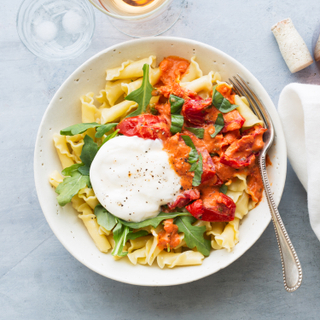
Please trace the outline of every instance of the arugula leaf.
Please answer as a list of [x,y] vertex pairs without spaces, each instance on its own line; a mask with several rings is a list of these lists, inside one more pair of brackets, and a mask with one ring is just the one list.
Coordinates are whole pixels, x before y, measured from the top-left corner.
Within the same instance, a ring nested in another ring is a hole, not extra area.
[[212,103],[219,111],[223,113],[227,113],[237,108],[239,106],[231,104],[226,98],[224,98],[222,94],[216,90],[216,86],[215,85],[213,92]]
[[108,124],[100,125],[97,129],[97,131],[95,135],[96,138],[101,138],[104,134],[108,132],[113,128],[116,126],[117,126],[118,123],[106,123]]
[[117,223],[117,221],[115,217],[110,213],[100,204],[99,204],[95,207],[94,212],[95,216],[96,214],[97,219],[97,223],[101,226],[105,228],[106,230],[110,231],[114,228]]
[[224,184],[220,187],[219,191],[224,194],[226,194],[228,190],[228,187]]
[[139,231],[137,232],[133,232],[128,226],[124,226],[117,218],[118,222],[116,226],[113,230],[113,237],[115,242],[115,246],[112,252],[112,255],[117,256],[125,256],[129,253],[123,250],[123,248],[126,243],[129,239],[133,240],[140,237],[145,236],[149,233],[148,232],[144,230]]
[[148,231],[144,230],[141,230],[137,232],[130,232],[127,236],[127,240],[133,240],[138,238],[141,237],[145,236],[149,234]]
[[[203,171],[203,159],[201,153],[199,155],[199,162],[198,160],[197,165],[193,171],[194,171],[194,175],[192,183],[193,186],[199,186],[201,183],[201,179]],[[191,169],[190,170],[191,172]]]
[[73,173],[77,171],[78,171],[79,168],[85,164],[82,163],[78,164],[78,163],[65,168],[66,169],[63,169],[61,173],[63,174],[61,175],[68,176],[72,176]]
[[223,128],[225,123],[224,122],[223,116],[222,113],[219,113],[216,120],[214,126],[215,128],[215,132],[209,136],[211,136],[211,138],[214,138]]
[[126,242],[126,240],[127,236],[130,231],[129,227],[125,226],[124,227],[121,223],[117,223],[116,227],[113,230],[113,236],[115,243],[114,250],[113,248],[112,255],[116,256],[120,256],[122,257],[127,255],[129,253],[127,252],[123,252],[123,248]]
[[209,256],[211,248],[210,240],[205,239],[204,236],[204,232],[206,231],[206,227],[204,226],[198,227],[200,226],[195,226],[191,225],[197,220],[194,217],[190,216],[186,216],[184,217],[180,217],[176,218],[174,223],[178,226],[178,228],[179,232],[183,232],[184,234],[184,239],[187,245],[190,249],[197,248],[197,250],[205,256]]
[[180,216],[188,216],[191,214],[188,212],[173,212],[167,213],[161,212],[159,215],[153,218],[148,219],[141,222],[130,222],[122,220],[119,219],[120,223],[124,225],[129,227],[133,229],[137,229],[145,227],[150,225],[155,228],[160,224],[163,220],[170,219]]
[[171,115],[171,123],[170,132],[174,134],[180,132],[181,132],[183,124],[184,124],[184,119],[182,115]]
[[152,97],[152,92],[154,89],[150,83],[149,80],[149,66],[148,64],[144,64],[143,68],[143,78],[141,87],[135,90],[125,97],[125,100],[133,101],[137,103],[138,104],[138,108],[134,111],[128,115],[127,114],[126,118],[131,117],[133,117],[145,112],[146,108],[150,102],[150,100]]
[[[195,163],[199,158],[199,156],[194,144],[192,140],[189,136],[185,135],[181,135],[182,139],[184,140],[185,144],[191,148],[191,150],[189,154],[188,162],[191,164]],[[190,169],[190,171],[194,171],[192,170]]]
[[196,137],[201,138],[199,139],[203,139],[205,130],[202,128],[186,127],[184,128],[196,135]]
[[74,136],[72,135],[80,134],[84,132],[90,128],[93,128],[101,126],[100,124],[94,122],[92,123],[81,123],[70,126],[60,131],[60,134],[63,135]]
[[81,174],[85,175],[89,175],[89,170],[92,162],[98,150],[98,146],[88,134],[84,138],[84,143],[80,157],[84,165],[84,166],[79,167],[78,170]]
[[170,94],[169,100],[171,108],[171,114],[180,114],[182,107],[185,101],[184,99],[174,95]]
[[117,136],[117,135],[119,131],[119,129],[116,130],[105,138],[100,147],[100,149],[102,145],[111,139]]
[[71,176],[72,177],[66,177],[57,187],[55,191],[60,195],[58,197],[57,195],[57,200],[60,206],[64,206],[65,205],[71,201],[72,197],[78,193],[80,189],[84,188],[88,185],[90,185],[90,181],[88,176],[84,176],[80,173],[77,171],[71,171],[73,172],[69,172]]

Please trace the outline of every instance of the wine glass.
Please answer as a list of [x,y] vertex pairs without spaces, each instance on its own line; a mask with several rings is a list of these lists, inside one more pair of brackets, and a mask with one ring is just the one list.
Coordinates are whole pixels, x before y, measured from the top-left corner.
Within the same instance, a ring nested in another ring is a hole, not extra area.
[[129,36],[136,38],[159,35],[171,28],[179,18],[184,5],[185,0],[89,0],[94,6],[109,17],[112,25],[121,32]]

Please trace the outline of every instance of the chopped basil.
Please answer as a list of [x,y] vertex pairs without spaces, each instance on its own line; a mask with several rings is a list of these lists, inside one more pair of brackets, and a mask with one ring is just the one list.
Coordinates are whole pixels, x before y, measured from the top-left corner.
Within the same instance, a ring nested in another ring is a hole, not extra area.
[[150,102],[150,101],[152,97],[152,92],[154,89],[150,83],[149,80],[149,66],[148,64],[144,64],[143,68],[143,78],[141,87],[135,90],[125,97],[125,100],[133,101],[137,103],[138,104],[138,108],[134,111],[128,115],[127,114],[126,118],[131,117],[133,117],[145,112],[146,108]]
[[224,125],[224,121],[222,113],[219,113],[216,120],[214,125],[215,129],[215,132],[209,136],[211,136],[211,138],[213,138],[223,129]]
[[158,114],[158,110],[156,108],[152,107],[150,109],[150,113],[153,115],[157,115]]
[[171,115],[171,123],[170,132],[174,134],[181,132],[184,123],[184,119],[182,115]]
[[195,146],[192,140],[189,136],[185,135],[181,135],[181,138],[184,140],[185,144],[191,148],[191,150],[189,154],[188,162],[191,164],[195,163],[199,158],[199,156]]
[[219,154],[217,153],[210,153],[210,156],[213,157],[218,156],[219,158]]
[[237,108],[239,106],[231,104],[226,98],[224,98],[222,94],[216,90],[216,86],[215,85],[213,92],[212,103],[219,111],[223,113],[227,113]]
[[201,183],[201,179],[203,171],[203,159],[201,153],[199,155],[199,159],[197,163],[197,165],[194,169],[194,175],[192,183],[193,186],[199,186]]
[[186,127],[184,128],[196,135],[198,138],[203,139],[205,130],[202,128]]
[[224,184],[220,187],[219,191],[224,194],[226,194],[228,190],[228,187]]
[[184,99],[177,96],[171,94],[169,98],[169,100],[171,108],[171,114],[180,114],[182,107],[185,101],[184,100]]

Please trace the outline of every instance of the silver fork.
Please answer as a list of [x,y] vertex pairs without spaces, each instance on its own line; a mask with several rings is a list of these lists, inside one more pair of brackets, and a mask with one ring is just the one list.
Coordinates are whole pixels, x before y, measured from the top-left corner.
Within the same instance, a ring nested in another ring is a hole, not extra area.
[[284,284],[285,288],[288,292],[292,292],[298,289],[302,281],[302,268],[298,257],[287,232],[273,198],[267,174],[265,157],[266,159],[267,152],[271,146],[274,140],[274,127],[269,114],[267,110],[261,101],[254,92],[248,85],[244,79],[238,74],[238,75],[228,80],[233,84],[234,90],[238,95],[246,97],[249,103],[251,108],[258,118],[263,121],[264,125],[267,130],[264,134],[264,139],[265,143],[264,147],[260,153],[258,160],[261,174],[273,223],[278,244],[280,252],[282,267]]

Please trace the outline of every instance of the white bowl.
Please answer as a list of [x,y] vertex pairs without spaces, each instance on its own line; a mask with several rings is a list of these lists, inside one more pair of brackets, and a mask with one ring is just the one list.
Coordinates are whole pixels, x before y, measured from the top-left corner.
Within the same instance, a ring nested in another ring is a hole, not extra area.
[[211,252],[210,256],[206,258],[201,266],[183,267],[162,270],[156,266],[148,267],[140,265],[135,266],[123,259],[115,262],[110,254],[103,254],[98,250],[77,214],[70,204],[60,208],[56,200],[56,193],[47,180],[52,171],[62,169],[52,141],[53,134],[68,126],[81,122],[81,113],[79,97],[91,91],[96,94],[105,86],[105,70],[119,65],[127,59],[137,60],[155,54],[159,63],[167,55],[174,55],[189,59],[195,54],[204,74],[212,70],[218,71],[225,80],[238,73],[249,82],[266,106],[272,118],[276,132],[275,143],[269,153],[273,165],[268,167],[268,174],[276,203],[279,204],[285,182],[287,161],[285,141],[281,124],[276,109],[267,93],[258,80],[241,64],[226,54],[217,49],[205,44],[181,38],[157,37],[159,38],[147,38],[130,41],[111,47],[95,55],[76,70],[63,84],[54,96],[45,113],[39,129],[35,149],[34,168],[37,193],[44,214],[51,228],[64,247],[78,260],[92,270],[106,277],[126,283],[148,286],[159,286],[176,285],[191,282],[212,274],[229,265],[241,256],[256,242],[268,225],[271,219],[265,195],[259,206],[250,212],[240,227],[240,240],[231,253],[224,250],[218,250]]

